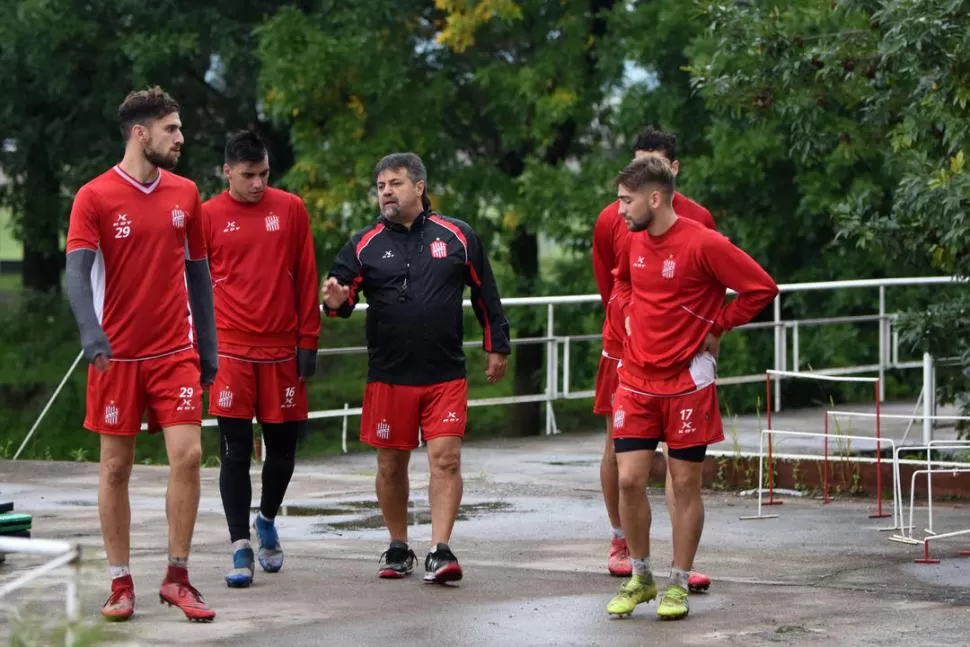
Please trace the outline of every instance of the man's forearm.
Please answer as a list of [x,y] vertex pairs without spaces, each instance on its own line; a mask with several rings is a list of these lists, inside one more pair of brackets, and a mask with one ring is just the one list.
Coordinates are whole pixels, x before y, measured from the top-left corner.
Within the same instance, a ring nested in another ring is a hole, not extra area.
[[99,355],[111,356],[110,346],[99,321],[95,308],[91,280],[91,273],[96,257],[96,251],[85,249],[80,249],[67,254],[65,280],[67,296],[78,327],[83,350],[88,360],[92,361]]
[[214,377],[215,368],[217,364],[217,341],[214,314],[212,284],[207,260],[197,260],[195,261],[186,261],[186,272],[189,297],[198,340],[199,355],[202,365],[204,379]]

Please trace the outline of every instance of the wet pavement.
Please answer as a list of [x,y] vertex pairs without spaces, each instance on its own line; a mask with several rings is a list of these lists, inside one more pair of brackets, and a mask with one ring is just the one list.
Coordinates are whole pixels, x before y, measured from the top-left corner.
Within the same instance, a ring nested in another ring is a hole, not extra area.
[[[212,625],[189,624],[178,611],[157,604],[157,588],[165,567],[164,466],[135,466],[132,482],[133,520],[132,566],[138,598],[135,617],[129,623],[107,627],[106,642],[125,645],[427,645],[927,645],[960,644],[970,630],[970,560],[958,553],[970,547],[970,534],[932,546],[940,565],[914,564],[923,549],[888,541],[888,519],[871,519],[873,500],[842,500],[823,506],[816,500],[786,498],[784,505],[766,510],[778,519],[740,520],[757,511],[753,498],[715,491],[706,494],[706,526],[695,567],[714,579],[710,592],[690,596],[691,615],[682,622],[658,622],[655,603],[641,605],[629,619],[611,619],[604,609],[621,581],[605,573],[609,528],[598,489],[600,433],[469,443],[464,453],[465,496],[452,543],[466,573],[462,582],[449,587],[422,584],[423,558],[430,546],[426,457],[420,450],[413,456],[410,542],[421,562],[411,579],[384,582],[376,578],[377,560],[387,541],[374,496],[375,459],[368,453],[298,464],[286,505],[277,522],[287,559],[281,573],[271,575],[258,571],[250,589],[227,589],[222,577],[229,564],[229,548],[218,488],[218,469],[204,469],[202,502],[190,566],[192,580],[219,614]],[[17,509],[34,514],[34,536],[81,542],[86,550],[82,611],[93,622],[107,592],[107,569],[100,543],[97,509],[97,465],[76,463],[0,462],[0,500],[15,500]],[[661,491],[649,492],[654,514],[651,565],[661,587],[665,583],[670,559],[670,527]],[[63,587],[36,586],[3,602],[19,606],[25,617],[63,618]],[[970,504],[937,502],[933,526],[938,532],[970,526]],[[41,560],[11,554],[0,568],[1,585]],[[10,633],[9,616],[5,616],[0,635]],[[254,495],[258,501],[259,478],[254,470]]]

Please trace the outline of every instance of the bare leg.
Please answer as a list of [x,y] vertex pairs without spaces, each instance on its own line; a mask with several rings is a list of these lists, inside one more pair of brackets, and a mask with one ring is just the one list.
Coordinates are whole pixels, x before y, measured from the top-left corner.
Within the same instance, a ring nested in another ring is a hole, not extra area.
[[691,570],[702,533],[704,521],[704,508],[701,492],[703,463],[680,460],[668,457],[668,494],[667,499],[673,534],[673,567],[687,571]]
[[[674,526],[674,519],[676,504],[674,499],[673,484],[670,465],[669,447],[665,446],[664,451],[665,467],[665,501],[671,521],[672,531]],[[672,544],[673,555],[673,559],[676,560],[676,544]]]
[[396,540],[407,543],[407,533],[408,529],[407,510],[409,495],[409,481],[408,468],[411,451],[386,448],[378,448],[378,473],[376,481],[376,491],[379,504],[392,541]]
[[169,556],[175,558],[188,558],[197,517],[200,495],[201,441],[201,427],[196,425],[176,425],[163,430],[170,469],[166,503],[166,514],[169,526]]
[[654,453],[652,449],[616,453],[618,471],[619,497],[619,510],[622,527],[626,537],[631,559],[642,559],[649,557],[651,513],[646,491]]
[[129,494],[129,483],[134,457],[136,436],[101,435],[98,505],[103,541],[109,565],[119,566],[128,564],[130,557],[130,532],[131,516]]
[[452,534],[454,523],[457,517],[463,492],[463,481],[461,473],[461,448],[462,438],[447,436],[428,440],[427,445],[430,472],[429,493],[432,521],[432,544],[448,543]]
[[604,501],[609,519],[612,528],[621,528],[621,522],[619,508],[619,493],[617,460],[612,435],[612,416],[606,416],[606,433],[604,450],[600,467],[600,478]]

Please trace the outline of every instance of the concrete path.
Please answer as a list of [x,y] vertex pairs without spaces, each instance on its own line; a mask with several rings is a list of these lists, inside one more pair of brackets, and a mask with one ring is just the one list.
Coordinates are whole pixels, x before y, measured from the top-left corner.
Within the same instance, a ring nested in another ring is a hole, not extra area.
[[[463,645],[950,645],[962,642],[970,629],[970,562],[958,552],[970,546],[970,536],[940,543],[932,551],[944,560],[938,565],[914,564],[922,549],[888,541],[887,519],[870,520],[871,500],[839,501],[824,507],[814,500],[787,499],[774,520],[740,521],[756,510],[753,499],[726,493],[707,494],[707,522],[696,566],[715,580],[709,594],[691,596],[690,618],[676,623],[657,622],[654,603],[640,606],[630,619],[612,620],[604,610],[620,582],[606,573],[608,526],[599,491],[598,468],[602,435],[586,434],[468,444],[464,453],[465,500],[452,543],[466,573],[463,582],[449,588],[422,584],[423,562],[410,580],[381,581],[376,578],[377,561],[387,542],[373,492],[376,460],[368,453],[299,464],[278,526],[287,555],[283,572],[271,576],[258,571],[252,589],[227,589],[222,578],[229,564],[228,540],[218,490],[218,469],[203,470],[203,496],[190,569],[193,581],[218,613],[214,624],[189,624],[178,611],[157,604],[157,587],[164,572],[166,467],[136,466],[133,477],[133,569],[138,599],[132,622],[106,627],[105,643],[129,645],[349,645]],[[34,536],[80,542],[86,549],[82,612],[93,623],[107,592],[107,569],[100,543],[97,509],[97,464],[0,461],[0,498],[34,515]],[[9,612],[15,607],[33,625],[63,621],[64,587],[38,586],[6,599],[0,639],[15,629]],[[419,450],[412,459],[412,546],[422,560],[429,547],[426,456]],[[654,512],[652,567],[662,586],[671,560],[670,529],[661,491],[649,492]],[[933,513],[939,531],[970,526],[967,507],[941,501]],[[41,560],[11,554],[0,568],[0,585]],[[786,425],[817,426],[821,410],[782,419]],[[743,419],[738,425],[745,448],[757,437],[757,426]],[[254,491],[258,499],[259,481],[254,471]]]

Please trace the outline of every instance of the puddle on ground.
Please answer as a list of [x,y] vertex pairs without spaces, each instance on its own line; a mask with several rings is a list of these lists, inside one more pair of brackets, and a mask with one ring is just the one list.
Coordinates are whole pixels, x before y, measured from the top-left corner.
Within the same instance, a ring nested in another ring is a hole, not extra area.
[[[312,505],[288,505],[284,503],[279,512],[279,516],[304,517],[331,516],[342,516],[358,514],[363,511],[379,510],[378,502],[374,501],[348,501],[316,506]],[[260,507],[253,507],[252,512],[258,512]]]
[[[312,532],[324,534],[336,530],[363,530],[383,528],[385,524],[376,501],[347,501],[316,505],[285,505],[280,508],[279,517],[294,517],[321,518],[319,522],[312,525]],[[509,510],[513,508],[512,504],[504,502],[480,502],[460,505],[457,520],[462,521],[483,516],[488,513]],[[431,523],[431,513],[425,502],[409,506],[409,525],[427,525]],[[258,511],[259,507],[254,507],[252,511]]]

